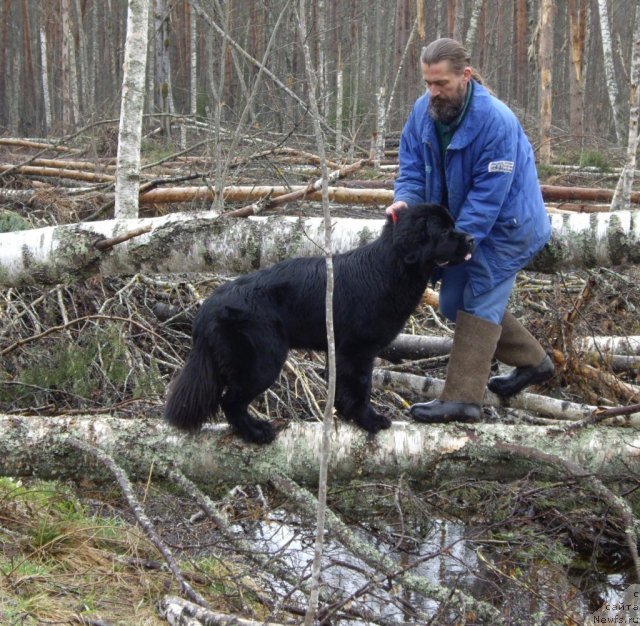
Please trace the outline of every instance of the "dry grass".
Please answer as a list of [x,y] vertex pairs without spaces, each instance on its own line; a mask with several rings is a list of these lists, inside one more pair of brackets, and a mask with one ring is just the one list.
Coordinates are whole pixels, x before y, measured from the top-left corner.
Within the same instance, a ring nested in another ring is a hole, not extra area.
[[[11,624],[34,625],[48,622],[70,624],[91,620],[103,620],[110,625],[139,626],[166,624],[156,614],[155,604],[166,594],[179,594],[179,589],[171,574],[160,566],[158,553],[136,527],[131,526],[119,510],[100,503],[94,514],[91,506],[82,503],[71,490],[50,482],[32,482],[25,485],[13,479],[0,479],[0,623],[7,626]],[[241,587],[246,602],[251,602],[254,583],[245,579],[236,564],[216,558],[213,552],[193,560],[185,553],[184,573],[214,607],[222,611],[243,609],[235,600]]]

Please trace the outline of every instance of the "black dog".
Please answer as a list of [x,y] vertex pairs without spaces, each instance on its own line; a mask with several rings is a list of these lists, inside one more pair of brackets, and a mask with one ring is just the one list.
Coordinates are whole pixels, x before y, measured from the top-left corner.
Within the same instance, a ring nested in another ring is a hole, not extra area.
[[[248,415],[248,404],[275,381],[291,348],[327,350],[325,303],[326,262],[324,257],[290,259],[237,279],[216,289],[199,310],[193,323],[193,347],[182,371],[170,390],[165,412],[166,420],[176,428],[195,431],[221,408],[233,429],[246,441],[264,444],[275,440],[273,425]],[[336,409],[343,418],[353,421],[372,434],[392,425],[388,418],[375,412],[370,405],[371,380],[374,357],[394,339],[418,304],[436,265],[459,263],[469,258],[473,242],[471,237],[454,229],[453,219],[445,208],[435,205],[421,205],[401,210],[388,218],[379,238],[369,244],[334,257],[334,321],[336,352]]]

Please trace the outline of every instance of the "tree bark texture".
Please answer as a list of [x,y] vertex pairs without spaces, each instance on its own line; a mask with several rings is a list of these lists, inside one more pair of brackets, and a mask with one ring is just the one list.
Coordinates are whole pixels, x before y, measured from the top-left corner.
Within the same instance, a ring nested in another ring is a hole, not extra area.
[[552,101],[553,35],[553,31],[555,3],[550,0],[542,0],[540,7],[540,28],[539,51],[540,75],[540,109],[539,138],[540,144],[539,157],[542,163],[547,164],[551,163],[552,152],[551,147]]
[[116,183],[115,216],[121,218],[134,218],[138,216],[140,157],[143,112],[145,95],[145,79],[147,55],[148,33],[149,0],[129,0],[122,95],[117,156]]
[[640,117],[640,7],[636,7],[634,34],[631,61],[629,107],[629,122],[626,160],[611,203],[611,211],[629,208],[637,159],[638,139],[638,129]]
[[[158,218],[115,220],[48,227],[0,234],[0,285],[71,282],[96,274],[110,275],[207,271],[235,275],[265,267],[286,258],[322,254],[324,237],[323,218],[267,217],[258,216],[240,220],[222,218],[211,212],[183,214],[174,213]],[[546,272],[589,267],[609,267],[625,263],[640,263],[640,214],[636,211],[620,211],[615,213],[555,214],[550,216],[554,233],[551,240],[530,266],[530,270]],[[378,236],[384,221],[372,219],[335,218],[333,236],[334,253],[344,252],[371,241]],[[150,231],[123,242],[103,253],[96,246],[101,240],[117,238],[132,232],[139,233],[150,226]]]
[[[317,486],[323,426],[319,423],[292,421],[283,428],[273,444],[260,447],[242,442],[223,424],[209,425],[194,436],[175,431],[158,419],[120,419],[107,416],[74,417],[0,416],[0,475],[17,477],[36,476],[43,479],[77,478],[79,467],[87,480],[112,480],[111,475],[91,455],[80,452],[65,441],[69,437],[75,437],[103,450],[121,465],[131,480],[147,480],[150,465],[155,461],[174,465],[202,489],[211,490],[230,485],[267,483],[275,474],[282,474],[302,485]],[[334,429],[329,474],[333,483],[345,482],[364,475],[370,480],[398,481],[402,476],[431,483],[466,477],[505,480],[521,477],[531,470],[531,464],[499,449],[498,443],[534,448],[573,462],[602,479],[638,473],[640,469],[640,433],[636,429],[591,427],[565,435],[543,426],[491,424],[472,424],[428,425],[397,421],[391,428],[372,437],[353,425],[338,420]]]

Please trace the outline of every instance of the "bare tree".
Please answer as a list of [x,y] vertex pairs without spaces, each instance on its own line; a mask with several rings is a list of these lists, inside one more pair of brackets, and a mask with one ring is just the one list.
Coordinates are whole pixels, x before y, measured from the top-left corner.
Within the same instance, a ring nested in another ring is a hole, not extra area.
[[582,0],[568,0],[568,13],[570,28],[570,47],[571,69],[569,74],[570,104],[569,123],[571,135],[582,142],[582,138],[584,134],[583,127],[584,72],[584,58],[586,27],[586,3]]
[[527,53],[528,47],[527,27],[528,23],[528,12],[526,0],[517,0],[515,7],[515,14],[514,18],[516,23],[515,34],[515,73],[516,77],[515,88],[515,98],[519,105],[526,108],[528,97],[527,84],[528,86],[528,57]]
[[552,78],[553,56],[553,15],[555,4],[552,0],[542,0],[540,7],[540,37],[539,52],[540,74],[540,160],[544,163],[551,163],[551,138],[552,106]]
[[172,85],[170,51],[172,40],[170,17],[170,8],[168,0],[155,0],[155,61],[157,106],[162,115],[162,124],[166,136],[170,138],[171,121],[170,116],[175,111]]
[[628,209],[630,204],[630,199],[637,159],[637,152],[639,140],[638,130],[640,113],[640,8],[636,7],[633,43],[631,59],[630,88],[629,102],[630,104],[629,125],[626,162],[616,188],[611,205],[611,210]]
[[609,21],[607,0],[598,0],[599,16],[604,62],[604,68],[606,81],[607,91],[612,112],[616,137],[618,144],[622,145],[623,141],[623,137],[620,108],[618,104],[619,100],[619,93],[615,73],[612,43]]
[[137,218],[138,212],[139,181],[142,117],[144,105],[148,34],[149,0],[129,0],[128,8],[127,29],[118,147],[116,177],[115,217]]
[[49,86],[49,61],[47,47],[47,36],[45,24],[47,8],[46,2],[43,2],[40,9],[40,27],[39,31],[41,72],[41,78],[44,107],[45,131],[50,132],[52,121],[51,100]]
[[484,0],[474,0],[468,28],[465,39],[465,47],[472,53],[476,40],[480,15],[484,6]]
[[75,67],[75,47],[71,24],[72,18],[70,4],[69,0],[61,0],[62,45],[62,117],[63,129],[67,132],[71,130],[79,120],[77,85],[77,77]]
[[305,626],[311,626],[314,622],[320,594],[321,561],[323,552],[325,525],[327,508],[328,472],[332,445],[331,440],[336,384],[336,366],[335,337],[333,321],[333,297],[334,281],[332,251],[332,229],[328,190],[328,171],[325,150],[325,141],[321,124],[321,117],[316,96],[318,79],[317,73],[312,64],[307,38],[306,15],[306,0],[299,0],[298,10],[300,38],[303,48],[308,87],[309,101],[322,174],[322,201],[324,220],[324,241],[326,264],[326,287],[325,308],[327,331],[327,351],[328,381],[327,400],[324,412],[318,486],[318,501],[314,557],[312,569],[311,589],[308,606],[304,622]]

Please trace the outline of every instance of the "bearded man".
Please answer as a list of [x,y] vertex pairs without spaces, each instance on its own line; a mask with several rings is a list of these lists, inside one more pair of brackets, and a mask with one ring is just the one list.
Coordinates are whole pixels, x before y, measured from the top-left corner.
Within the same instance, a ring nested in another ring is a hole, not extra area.
[[[426,93],[416,101],[402,132],[399,155],[400,171],[395,183],[394,201],[386,213],[392,213],[410,205],[427,202],[444,204],[454,216],[456,229],[474,236],[474,249],[470,260],[458,266],[442,269],[439,310],[456,324],[444,390],[439,399],[413,405],[409,410],[414,419],[425,422],[476,421],[480,418],[485,386],[501,396],[512,396],[531,384],[543,382],[554,375],[554,365],[539,342],[506,308],[518,271],[525,267],[550,238],[550,221],[543,203],[532,147],[522,127],[511,110],[489,92],[471,66],[469,54],[460,42],[442,37],[424,48],[420,58]],[[489,378],[493,356],[514,369],[507,375]]]

